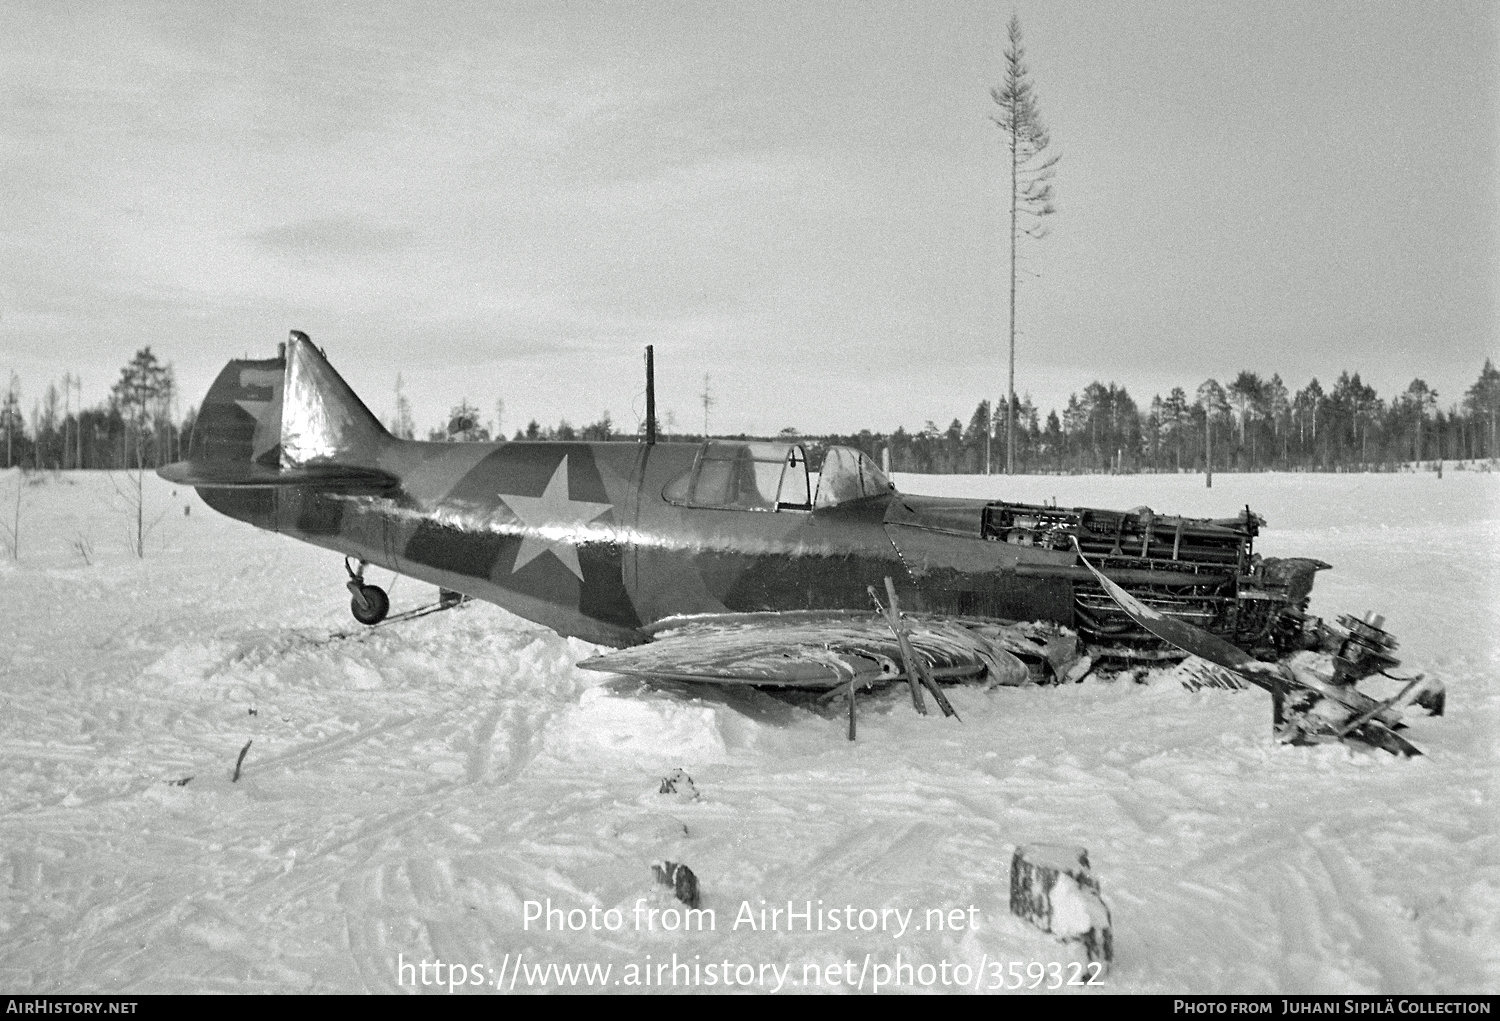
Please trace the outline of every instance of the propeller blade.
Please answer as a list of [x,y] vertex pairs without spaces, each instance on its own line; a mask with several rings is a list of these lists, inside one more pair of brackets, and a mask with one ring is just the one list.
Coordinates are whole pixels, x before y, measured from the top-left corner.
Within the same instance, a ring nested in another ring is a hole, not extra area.
[[1272,683],[1266,675],[1266,665],[1230,643],[1188,623],[1168,617],[1142,603],[1092,565],[1078,548],[1078,557],[1110,596],[1137,625],[1164,641],[1188,653],[1231,670],[1260,687],[1271,690]]

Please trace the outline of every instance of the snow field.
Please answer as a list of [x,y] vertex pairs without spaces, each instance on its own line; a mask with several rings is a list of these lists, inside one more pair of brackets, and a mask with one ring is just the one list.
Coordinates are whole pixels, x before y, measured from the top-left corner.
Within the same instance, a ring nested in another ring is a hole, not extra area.
[[[397,956],[500,968],[506,959],[614,964],[681,958],[789,966],[876,963],[1070,962],[1078,953],[1008,915],[1008,859],[1018,843],[1085,845],[1114,918],[1116,961],[1106,988],[1126,992],[1345,992],[1494,991],[1500,984],[1500,885],[1493,804],[1500,694],[1494,636],[1500,623],[1500,477],[1453,471],[1440,481],[1429,475],[1219,475],[1206,492],[1200,476],[962,478],[899,476],[902,489],[1229,516],[1247,502],[1271,522],[1257,547],[1268,555],[1313,555],[1334,564],[1314,589],[1314,613],[1383,611],[1411,670],[1435,671],[1449,683],[1449,716],[1412,716],[1409,737],[1429,754],[1409,762],[1340,746],[1281,748],[1270,742],[1268,701],[1261,692],[1185,691],[1168,675],[1028,689],[949,689],[963,722],[914,715],[903,686],[862,699],[857,743],[845,741],[842,705],[748,691],[653,686],[573,669],[591,649],[483,603],[367,631],[350,619],[339,556],[218,517],[187,491],[147,478],[148,519],[165,510],[140,561],[125,550],[125,511],[106,476],[66,472],[25,489],[20,562],[0,565],[0,983],[3,991],[397,991]],[[770,932],[733,925],[742,905],[782,907],[912,910],[907,931]],[[648,872],[660,858],[689,863],[716,918],[714,932],[637,931],[634,906],[670,907]],[[621,930],[523,927],[529,900],[559,908],[620,908]],[[661,777],[680,765],[702,793],[690,803],[655,793]],[[978,927],[927,931],[927,909],[971,908]],[[393,613],[432,601],[432,588],[403,578],[392,587]],[[95,554],[87,567],[72,543],[89,535]],[[242,778],[230,783],[236,755],[249,740]],[[0,510],[18,479],[0,473]]]

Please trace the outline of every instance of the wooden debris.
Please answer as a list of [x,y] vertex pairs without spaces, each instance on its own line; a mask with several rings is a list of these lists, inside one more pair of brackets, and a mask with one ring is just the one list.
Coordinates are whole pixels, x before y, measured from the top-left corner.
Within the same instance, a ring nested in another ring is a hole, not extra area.
[[247,741],[239,753],[232,778],[231,782],[237,782],[241,774],[241,768],[244,760],[254,739]]
[[1010,908],[1012,913],[1055,935],[1060,941],[1080,943],[1090,961],[1108,966],[1113,956],[1112,932],[1109,911],[1102,898],[1098,882],[1091,874],[1086,850],[1080,847],[1042,844],[1018,846],[1012,860],[1010,883]]
[[922,680],[936,700],[946,716],[950,716],[962,722],[956,711],[948,700],[935,680],[926,669],[924,664]]
[[927,715],[927,710],[922,695],[918,677],[913,670],[914,655],[904,631],[899,622],[899,616],[895,609],[896,601],[893,584],[890,578],[886,576],[885,583],[892,607],[888,609],[882,602],[871,585],[867,589],[877,609],[886,619],[897,639],[903,666],[914,708],[919,715]]
[[652,865],[652,872],[657,882],[672,889],[674,896],[680,901],[690,908],[699,908],[701,900],[697,877],[686,864],[663,861]]
[[917,686],[919,682],[929,690],[946,716],[958,716],[929,671],[927,662],[915,653],[907,633],[900,619],[899,604],[892,579],[887,575],[884,580],[890,604],[884,608],[887,620],[897,638],[909,684],[912,691],[914,704],[922,714],[926,714]]

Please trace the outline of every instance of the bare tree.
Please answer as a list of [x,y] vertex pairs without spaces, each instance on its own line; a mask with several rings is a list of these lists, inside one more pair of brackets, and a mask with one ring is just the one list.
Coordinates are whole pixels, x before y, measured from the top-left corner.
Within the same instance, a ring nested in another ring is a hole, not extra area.
[[63,425],[61,468],[66,469],[72,452],[69,440],[71,408],[73,388],[73,378],[71,372],[65,372],[63,379],[63,412],[62,427]]
[[13,499],[7,508],[9,521],[0,519],[0,539],[4,544],[12,560],[19,560],[19,524],[24,494],[28,481],[26,470],[22,467],[14,470],[15,480],[15,490]]
[[413,439],[415,435],[415,424],[409,401],[404,392],[404,385],[402,375],[398,372],[395,383],[395,414],[391,424],[391,433],[399,439]]
[[1203,410],[1205,417],[1205,458],[1206,488],[1212,488],[1212,448],[1213,426],[1215,420],[1227,418],[1230,413],[1230,407],[1224,388],[1215,380],[1210,378],[1199,386],[1196,393],[1198,406]]
[[91,566],[94,555],[94,549],[92,538],[79,528],[74,534],[71,544],[72,549],[80,556],[86,566]]
[[82,402],[82,381],[81,374],[74,374],[73,383],[78,396],[77,409],[77,420],[75,424],[75,430],[77,446],[77,456],[75,460],[75,468],[84,468],[83,457],[82,416],[83,411]]
[[1008,398],[1006,412],[1006,472],[1013,475],[1015,458],[1015,354],[1017,270],[1017,239],[1022,235],[1039,240],[1046,235],[1046,218],[1054,214],[1052,178],[1060,155],[1045,155],[1051,137],[1039,111],[1024,56],[1019,18],[1013,15],[1008,26],[1008,43],[1004,54],[1005,72],[1002,84],[991,90],[992,99],[1000,109],[991,118],[1004,134],[1009,163],[1010,191],[1010,273]]
[[19,377],[12,370],[7,389],[0,401],[0,430],[5,433],[6,456],[6,468],[14,466],[14,450],[16,434],[20,433],[24,438],[24,419],[20,407],[20,386]]
[[144,522],[144,485],[146,432],[153,431],[156,448],[156,461],[160,460],[163,423],[170,427],[170,410],[174,394],[171,366],[160,364],[148,346],[139,351],[122,370],[121,378],[112,389],[111,398],[127,423],[128,435],[135,457],[133,469],[127,465],[128,484],[123,488],[116,483],[115,488],[131,507],[136,523],[129,543],[139,559],[144,557],[144,541],[150,530]]
[[[46,457],[57,435],[60,422],[60,397],[55,383],[49,383],[38,411],[34,416],[35,421],[34,436],[37,444],[35,465],[39,470],[46,467]],[[54,463],[53,467],[60,470],[62,466],[61,459]],[[64,427],[66,420],[61,420]]]
[[122,485],[113,472],[108,475],[117,495],[125,502],[129,517],[133,519],[133,524],[126,528],[127,547],[140,559],[144,558],[145,541],[167,513],[161,510],[148,524],[144,519],[145,491],[145,471],[139,466],[125,471],[125,481]]
[[709,409],[717,403],[717,399],[711,395],[710,382],[710,374],[705,373],[704,377],[703,388],[700,398],[704,414],[704,427],[703,434],[706,441],[709,435]]

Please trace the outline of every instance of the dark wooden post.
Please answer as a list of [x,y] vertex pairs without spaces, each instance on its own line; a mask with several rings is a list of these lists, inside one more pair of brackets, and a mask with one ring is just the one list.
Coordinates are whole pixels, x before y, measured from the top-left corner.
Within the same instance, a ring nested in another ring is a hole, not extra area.
[[656,443],[656,425],[654,379],[654,352],[653,345],[646,345],[646,444],[652,444]]
[[1206,472],[1206,488],[1212,488],[1212,435],[1211,412],[1206,417],[1206,460],[1205,464]]

